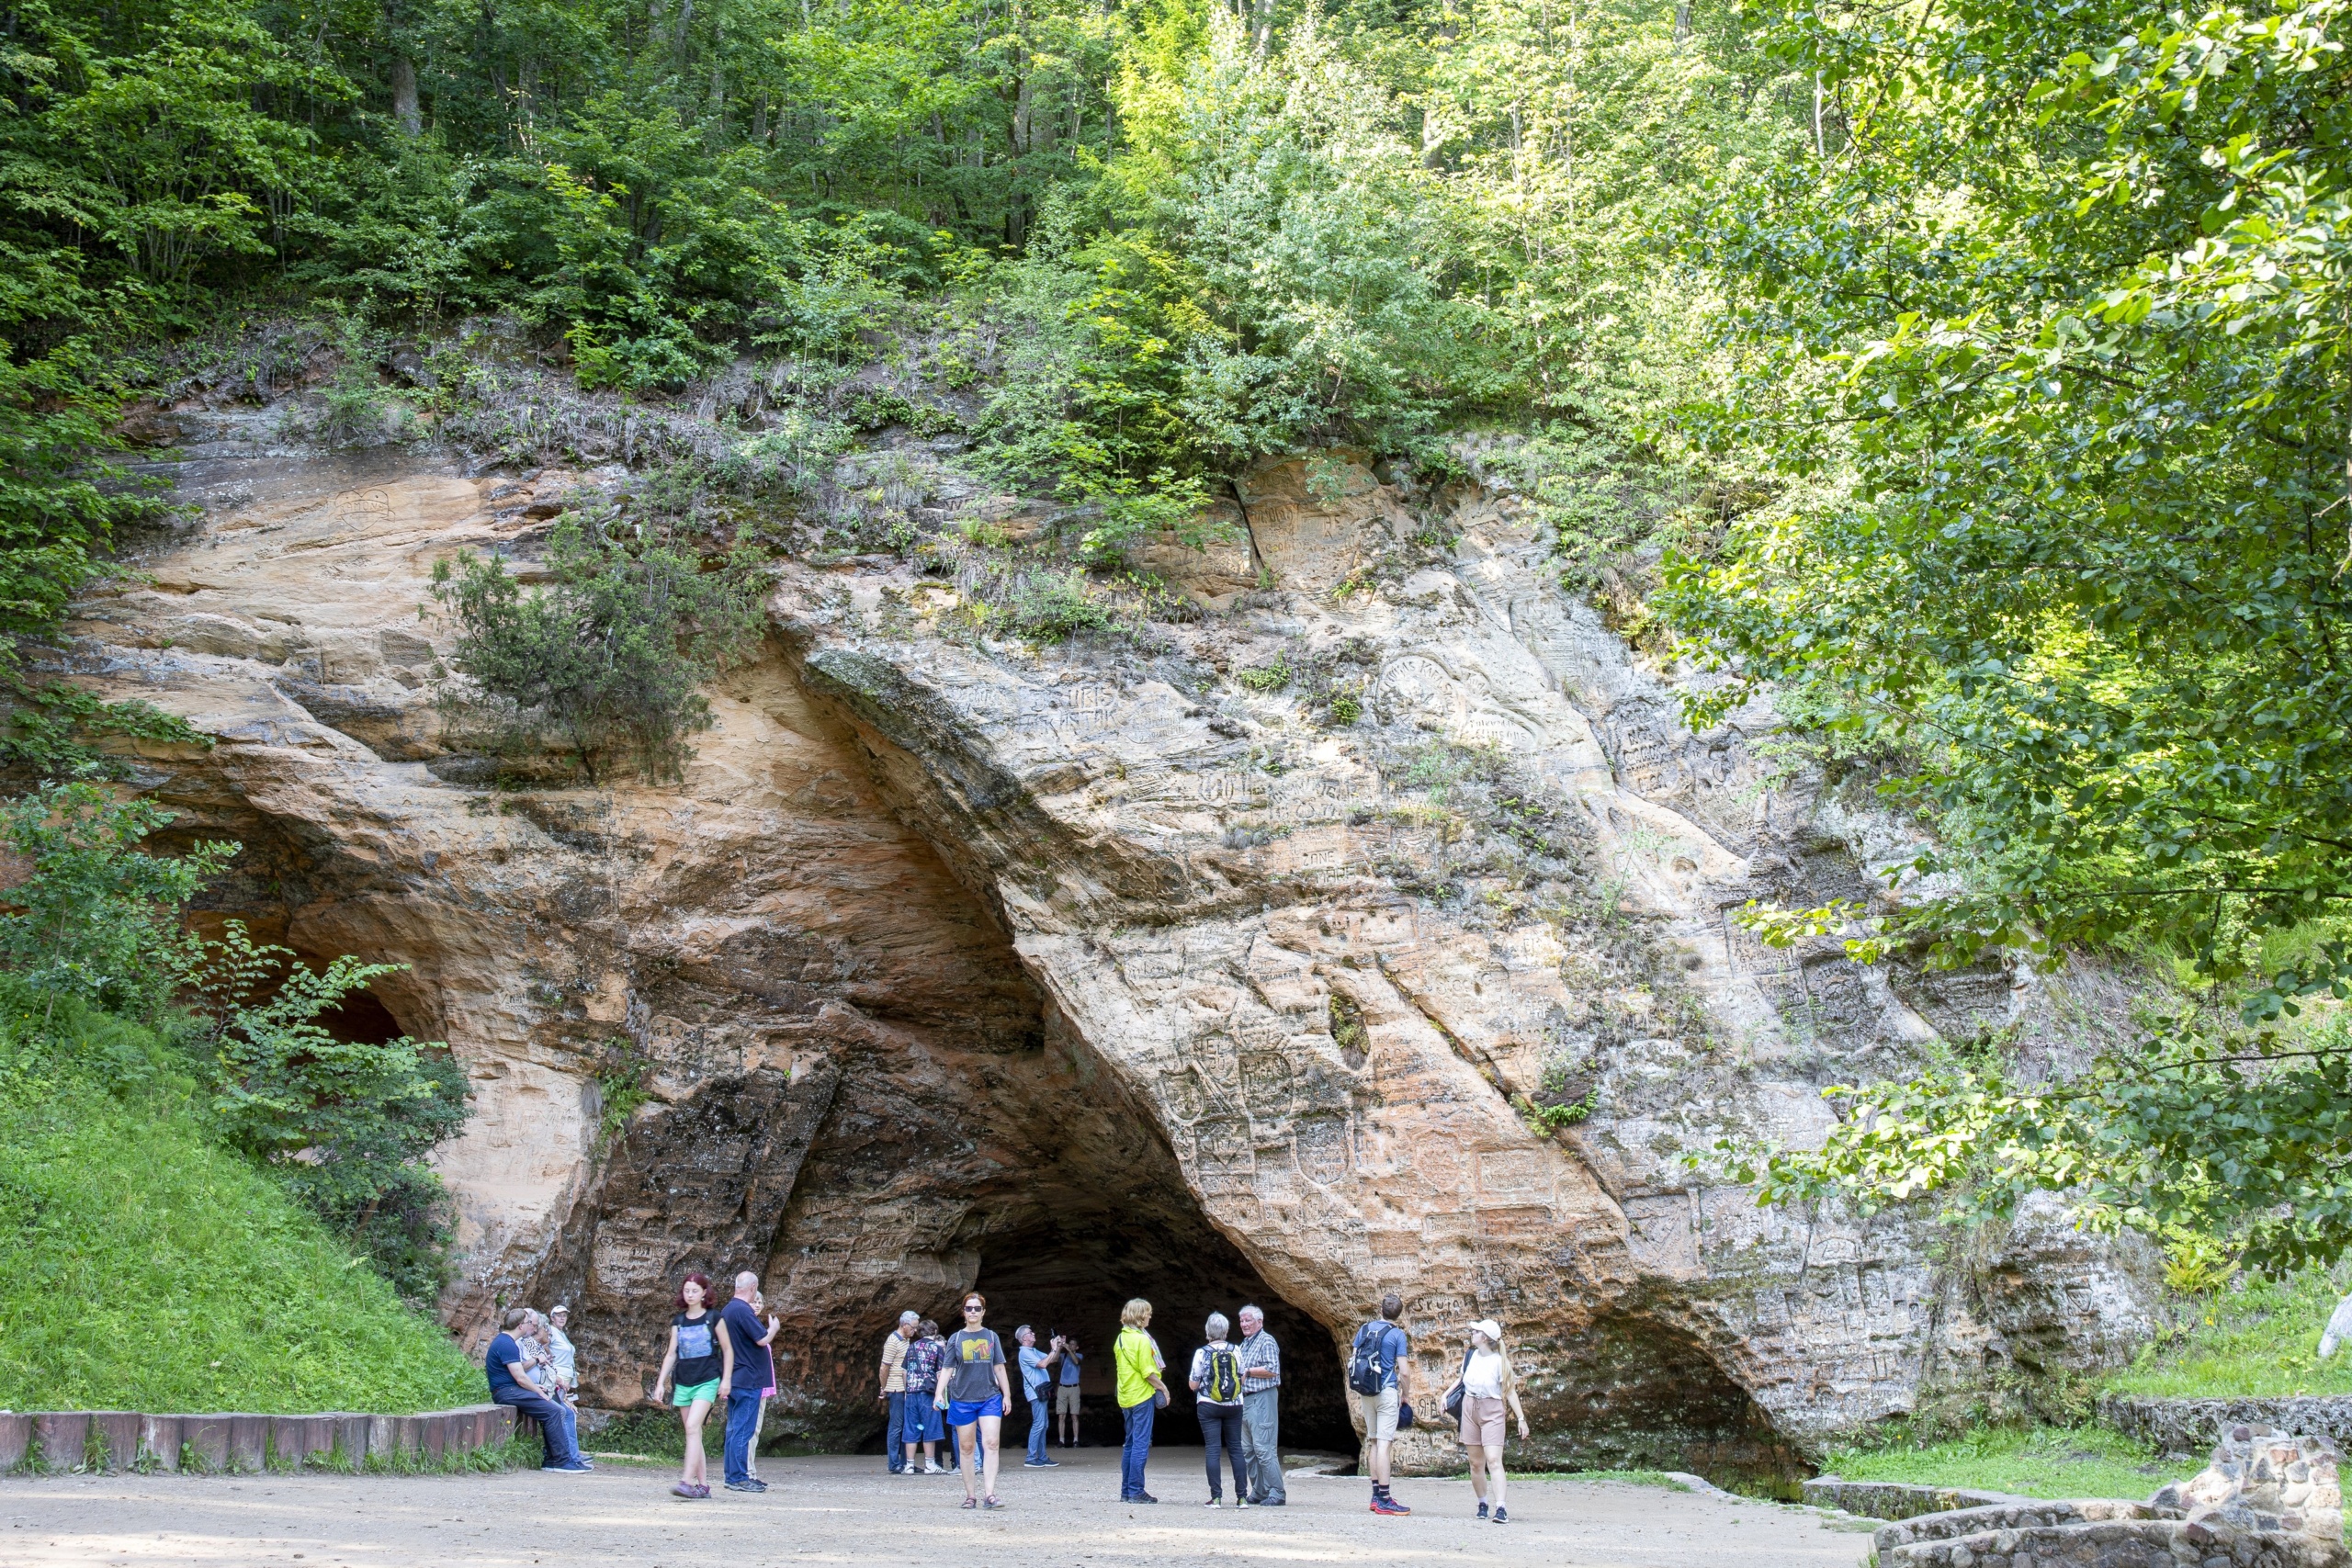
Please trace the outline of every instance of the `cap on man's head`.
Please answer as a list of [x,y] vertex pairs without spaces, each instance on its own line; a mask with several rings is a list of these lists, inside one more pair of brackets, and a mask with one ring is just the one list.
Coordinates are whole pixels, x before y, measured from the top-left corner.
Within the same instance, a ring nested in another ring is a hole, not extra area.
[[549,1316],[568,1315],[569,1309],[566,1303],[559,1303],[549,1309]]

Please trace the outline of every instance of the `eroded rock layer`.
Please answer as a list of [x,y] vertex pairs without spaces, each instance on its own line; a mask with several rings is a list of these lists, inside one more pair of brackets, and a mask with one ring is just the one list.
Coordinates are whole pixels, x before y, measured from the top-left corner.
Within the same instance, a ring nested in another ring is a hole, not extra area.
[[[2013,1023],[2063,1034],[2041,982],[1993,971],[1937,978],[1759,947],[1725,917],[1747,897],[1852,895],[1902,843],[1755,755],[1770,715],[1752,708],[1704,737],[1680,728],[1675,694],[1549,574],[1535,530],[1496,487],[1430,495],[1383,482],[1342,453],[1260,468],[1237,489],[1229,545],[1137,551],[1203,606],[1195,620],[1044,650],[984,636],[957,586],[888,557],[778,567],[767,653],[723,680],[684,786],[503,789],[444,732],[434,694],[449,628],[418,614],[435,562],[477,548],[530,564],[560,497],[627,487],[626,472],[476,475],[429,460],[268,450],[218,428],[173,471],[202,522],[141,555],[142,581],[85,604],[67,661],[81,680],[182,713],[218,739],[208,751],[141,758],[137,784],[183,813],[175,832],[248,846],[211,906],[298,948],[409,964],[378,987],[386,1028],[449,1041],[475,1079],[476,1117],[443,1164],[461,1204],[464,1274],[442,1303],[453,1325],[479,1335],[501,1300],[571,1298],[592,1403],[629,1407],[650,1385],[680,1270],[759,1269],[786,1319],[777,1419],[828,1443],[875,1434],[874,1351],[902,1305],[939,1315],[976,1281],[997,1300],[995,1322],[1077,1331],[1097,1348],[1087,1388],[1100,1399],[1120,1301],[1149,1296],[1170,1353],[1193,1344],[1201,1316],[1259,1297],[1292,1350],[1294,1434],[1347,1441],[1337,1344],[1386,1289],[1405,1296],[1425,1371],[1441,1385],[1467,1320],[1494,1314],[1512,1334],[1543,1461],[1774,1472],[1801,1448],[2001,1370],[2097,1365],[2145,1333],[2148,1296],[2131,1261],[2037,1217],[1978,1261],[1939,1269],[1905,1222],[1771,1213],[1684,1161],[1724,1134],[1818,1138],[1824,1081],[1897,1066],[1933,1037]],[[1412,1463],[1448,1462],[1443,1434],[1418,1438]]]

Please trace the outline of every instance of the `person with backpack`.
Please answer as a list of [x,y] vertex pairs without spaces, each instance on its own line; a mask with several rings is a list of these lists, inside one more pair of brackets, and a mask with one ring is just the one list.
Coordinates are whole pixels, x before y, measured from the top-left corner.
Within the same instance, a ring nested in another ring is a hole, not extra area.
[[1479,1519],[1490,1518],[1498,1524],[1507,1523],[1506,1482],[1502,1461],[1506,1409],[1515,1418],[1522,1443],[1529,1438],[1529,1427],[1520,1401],[1511,1363],[1502,1345],[1502,1328],[1491,1318],[1470,1325],[1470,1341],[1459,1373],[1445,1400],[1449,1413],[1459,1416],[1461,1439],[1468,1454]]
[[1193,1352],[1188,1382],[1196,1395],[1196,1413],[1203,1435],[1210,1494],[1206,1506],[1216,1508],[1221,1501],[1220,1454],[1229,1456],[1238,1507],[1249,1506],[1250,1485],[1244,1453],[1244,1384],[1238,1348],[1227,1339],[1230,1325],[1224,1314],[1212,1314],[1205,1322],[1206,1344]]
[[1363,1419],[1369,1450],[1372,1490],[1371,1513],[1400,1517],[1412,1511],[1390,1495],[1390,1449],[1409,1404],[1406,1399],[1409,1371],[1409,1341],[1405,1330],[1395,1322],[1402,1313],[1401,1298],[1392,1292],[1382,1298],[1379,1315],[1359,1328],[1352,1342],[1348,1377],[1350,1389]]
[[702,1434],[705,1420],[733,1378],[732,1349],[718,1332],[719,1315],[712,1307],[714,1294],[707,1276],[699,1271],[688,1273],[680,1286],[664,1358],[651,1397],[657,1406],[674,1386],[674,1404],[681,1414],[684,1440],[681,1476],[671,1491],[678,1497],[707,1499],[710,1495]]

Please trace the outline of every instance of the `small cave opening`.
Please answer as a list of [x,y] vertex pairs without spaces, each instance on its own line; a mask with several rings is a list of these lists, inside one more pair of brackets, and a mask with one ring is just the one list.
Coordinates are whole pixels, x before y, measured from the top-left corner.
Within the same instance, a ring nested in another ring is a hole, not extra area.
[[1668,1469],[1690,1471],[1731,1490],[1793,1496],[1795,1481],[1812,1472],[1802,1456],[1775,1429],[1760,1406],[1688,1332],[1668,1323],[1630,1313],[1611,1313],[1560,1346],[1555,1363],[1565,1370],[1556,1385],[1543,1389],[1536,1450],[1546,1463],[1564,1469]]

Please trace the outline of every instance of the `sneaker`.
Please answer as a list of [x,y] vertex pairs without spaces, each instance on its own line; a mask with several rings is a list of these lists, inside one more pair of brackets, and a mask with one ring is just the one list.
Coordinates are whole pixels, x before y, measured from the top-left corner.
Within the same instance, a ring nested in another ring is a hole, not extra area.
[[1274,1496],[1260,1500],[1252,1506],[1261,1507],[1278,1507],[1286,1506],[1286,1498],[1279,1496]]
[[1031,1459],[1023,1461],[1023,1468],[1043,1468],[1057,1467],[1054,1461]]
[[1133,1503],[1148,1504],[1156,1505],[1159,1500],[1146,1492],[1127,1500]]
[[1211,1509],[1216,1509],[1221,1506],[1221,1497],[1212,1496],[1204,1505]]
[[583,1461],[575,1460],[570,1462],[548,1468],[558,1473],[583,1473],[590,1472],[594,1467]]
[[764,1489],[751,1482],[729,1482],[724,1483],[726,1489],[731,1492],[747,1493],[755,1493]]
[[936,1465],[935,1463],[927,1463],[922,1473],[929,1475],[934,1475],[951,1473],[951,1472]]
[[1372,1499],[1369,1511],[1374,1514],[1388,1516],[1398,1516],[1408,1515],[1411,1510],[1390,1496],[1376,1494]]
[[675,1484],[670,1489],[673,1495],[690,1500],[697,1498],[700,1495],[693,1484],[682,1482]]
[[748,1477],[748,1483],[752,1490],[763,1493],[768,1490],[768,1484],[755,1475]]
[[708,1499],[711,1495],[711,1489],[707,1483],[695,1483],[695,1495],[700,1499]]
[[1051,1461],[1049,1458],[1039,1461],[1038,1468],[1059,1468],[1059,1461]]
[[1488,1519],[1490,1513],[1489,1504],[1484,1500],[1480,1500],[1477,1505],[1476,1517],[1479,1520]]
[[1507,1509],[1502,1507],[1497,1507],[1494,1511],[1492,1517],[1494,1523],[1502,1524],[1509,1522]]

